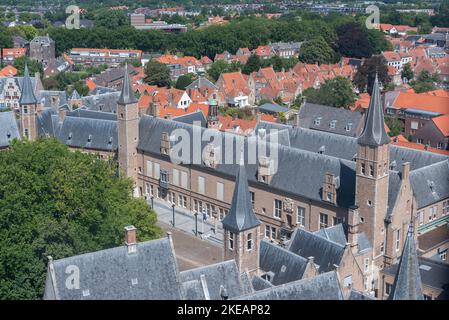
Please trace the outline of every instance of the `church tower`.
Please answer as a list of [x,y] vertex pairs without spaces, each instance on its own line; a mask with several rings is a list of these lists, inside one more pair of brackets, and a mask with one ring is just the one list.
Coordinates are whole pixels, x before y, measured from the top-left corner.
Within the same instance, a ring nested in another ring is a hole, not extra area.
[[370,102],[365,121],[364,129],[357,142],[356,175],[356,203],[360,218],[359,231],[365,233],[373,246],[373,258],[378,264],[381,263],[385,249],[384,236],[384,220],[387,211],[388,197],[389,171],[389,145],[390,139],[386,133],[378,77],[376,76]]
[[224,261],[234,259],[240,271],[243,272],[247,271],[251,274],[257,273],[259,266],[260,223],[253,210],[248,185],[247,175],[242,155],[235,183],[235,187],[232,200],[231,209],[222,222],[224,231]]
[[209,102],[208,112],[207,121],[207,126],[208,128],[212,128],[219,129],[218,112],[218,105],[216,100],[212,99]]
[[27,64],[25,64],[24,76],[21,91],[21,95],[19,100],[21,121],[21,132],[22,136],[27,138],[30,141],[34,141],[38,138],[37,125],[37,100],[34,93],[34,89],[30,78]]
[[137,99],[134,96],[129,77],[128,71],[128,67],[126,64],[125,72],[121,94],[118,100],[117,110],[118,126],[118,142],[119,146],[118,151],[118,155],[120,175],[131,178],[134,183],[134,195],[138,197],[137,178],[137,155],[138,133],[139,120]]

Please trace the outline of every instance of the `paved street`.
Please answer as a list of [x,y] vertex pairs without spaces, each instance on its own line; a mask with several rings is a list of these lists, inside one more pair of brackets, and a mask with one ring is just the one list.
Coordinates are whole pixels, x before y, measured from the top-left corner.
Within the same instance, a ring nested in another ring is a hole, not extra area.
[[[220,221],[217,224],[217,231],[215,232],[214,218],[210,218],[203,222],[202,215],[198,215],[197,229],[198,231],[198,237],[219,245],[222,246],[223,236],[223,232]],[[188,210],[175,206],[175,228],[193,236],[195,235],[195,216]],[[167,202],[155,199],[154,200],[154,208],[157,214],[159,221],[168,225],[172,225],[173,216],[172,207]],[[151,200],[148,200],[149,204],[151,205]]]
[[179,270],[182,271],[202,266],[216,263],[222,261],[222,249],[221,245],[215,244],[210,241],[206,241],[178,229],[174,229],[169,225],[163,222],[159,221],[158,224],[165,232],[170,231],[172,234]]

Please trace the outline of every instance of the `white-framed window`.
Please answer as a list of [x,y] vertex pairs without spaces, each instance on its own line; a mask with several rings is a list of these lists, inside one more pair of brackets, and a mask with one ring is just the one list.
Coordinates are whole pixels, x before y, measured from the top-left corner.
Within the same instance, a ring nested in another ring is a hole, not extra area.
[[447,250],[441,251],[439,252],[439,256],[440,260],[445,261],[447,260],[447,251],[449,250],[445,249]]
[[365,258],[364,261],[364,271],[367,272],[369,271],[369,258]]
[[271,230],[269,225],[265,225],[265,238],[268,238],[269,240],[270,236],[270,232]]
[[274,202],[274,217],[280,219],[281,219],[282,209],[282,201],[277,199],[275,199]]
[[232,250],[234,249],[234,237],[235,237],[234,233],[230,232],[229,233],[229,249]]
[[345,277],[344,280],[344,287],[351,287],[352,285],[352,275],[349,275]]
[[198,179],[198,193],[203,194],[205,193],[205,178],[201,176],[199,176]]
[[395,247],[396,251],[399,251],[400,247],[400,243],[401,231],[399,228],[397,231],[396,229],[395,235],[396,233],[395,238]]
[[179,170],[175,169],[173,169],[173,185],[178,186],[179,186]]
[[181,171],[181,187],[185,189],[188,189],[187,180],[187,172]]
[[329,124],[330,129],[335,129],[336,125],[337,120],[336,122],[336,120],[332,120]]
[[417,130],[418,128],[418,124],[420,124],[416,121],[411,121],[411,129],[413,130]]
[[253,244],[252,233],[248,233],[247,236],[247,251],[251,251],[253,247]]
[[303,207],[298,206],[297,209],[297,223],[300,227],[304,227],[305,225],[305,208]]
[[153,177],[156,179],[160,179],[160,164],[158,163],[154,163],[154,168]]
[[436,207],[430,207],[429,210],[428,220],[430,223],[433,219],[433,217],[437,214],[433,211],[436,211],[435,208]]
[[153,177],[153,162],[149,160],[147,160],[147,165],[146,170],[147,168],[146,172],[147,176],[152,177]]
[[324,213],[320,213],[319,220],[319,227],[320,229],[327,228],[328,226],[328,215]]
[[420,226],[423,225],[424,221],[424,212],[422,211],[420,211],[417,213],[418,217],[418,222]]
[[221,182],[217,182],[217,199],[223,201],[224,199],[224,184]]
[[442,214],[444,215],[449,214],[449,200],[445,201],[444,200],[443,205]]
[[253,191],[249,191],[250,195],[250,197],[253,209],[255,208],[255,193]]
[[276,239],[277,235],[277,231],[275,227],[271,227],[271,239]]

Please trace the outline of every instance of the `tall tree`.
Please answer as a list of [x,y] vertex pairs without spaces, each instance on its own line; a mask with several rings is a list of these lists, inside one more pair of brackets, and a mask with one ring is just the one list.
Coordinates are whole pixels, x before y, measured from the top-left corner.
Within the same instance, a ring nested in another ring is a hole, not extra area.
[[343,24],[337,28],[338,42],[338,49],[340,54],[344,56],[358,58],[367,58],[371,56],[373,52],[373,49],[368,36],[366,29],[362,29],[361,24],[354,22]]
[[301,46],[299,58],[302,62],[313,64],[315,63],[322,64],[326,64],[334,62],[335,58],[335,53],[333,50],[321,36],[312,40],[306,42]]
[[146,64],[145,69],[145,75],[144,82],[151,85],[156,85],[159,87],[170,86],[171,82],[170,73],[170,69],[164,64],[154,60],[151,60]]
[[25,64],[27,64],[29,69],[30,75],[34,76],[35,72],[39,72],[42,78],[43,72],[43,68],[42,64],[36,61],[24,56],[25,57],[20,57],[16,59],[15,60],[13,66],[18,70],[18,74],[19,76],[23,76],[24,72]]
[[414,73],[411,67],[410,63],[406,63],[401,73],[401,77],[407,79],[409,81],[413,79],[414,77]]
[[183,90],[194,81],[194,75],[190,73],[189,73],[179,77],[176,82],[175,87],[177,89]]
[[376,73],[378,74],[379,80],[384,87],[388,85],[391,81],[391,78],[388,73],[387,60],[381,55],[376,55],[366,60],[358,70],[354,78],[354,85],[358,88],[359,92],[368,92],[370,95],[372,90]]
[[229,65],[225,61],[221,60],[218,60],[213,63],[207,72],[209,76],[212,80],[217,81],[221,74],[227,72],[228,72]]
[[132,182],[117,176],[117,165],[115,161],[109,162],[99,160],[93,155],[70,151],[66,146],[53,139],[45,139],[34,142],[14,141],[10,152],[0,152],[0,235],[0,299],[41,299],[44,291],[47,261],[46,256],[50,255],[56,259],[118,246],[123,243],[123,227],[132,224],[138,228],[139,241],[157,238],[162,234],[156,225],[156,215],[143,200],[132,198]]
[[261,67],[261,59],[256,55],[251,55],[248,59],[247,63],[243,66],[242,73],[249,75],[250,74],[253,72],[258,71]]
[[354,103],[356,98],[351,81],[346,78],[340,76],[333,79],[326,80],[324,84],[318,89],[310,88],[303,91],[303,96],[307,97],[307,102],[319,104],[341,108],[348,108]]

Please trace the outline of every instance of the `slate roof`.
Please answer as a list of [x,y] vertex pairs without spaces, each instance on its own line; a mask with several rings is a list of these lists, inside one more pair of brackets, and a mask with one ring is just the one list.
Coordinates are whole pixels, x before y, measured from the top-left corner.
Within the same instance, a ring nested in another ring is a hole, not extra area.
[[324,273],[311,278],[308,278],[261,290],[238,298],[240,300],[343,300],[343,294],[341,290],[337,274],[334,270],[333,272]]
[[178,122],[186,123],[185,124],[193,125],[195,121],[196,122],[200,122],[201,127],[207,127],[207,121],[202,111],[198,110],[199,111],[193,112],[188,114],[175,117],[171,119]]
[[298,280],[302,278],[307,265],[307,259],[304,258],[265,240],[260,241],[259,256],[259,265],[261,270],[266,273],[270,272],[274,275],[270,281],[275,286]]
[[185,88],[186,90],[193,89],[203,88],[205,87],[213,89],[217,89],[217,86],[207,79],[206,77],[201,76],[199,77]]
[[[181,281],[187,290],[188,298],[197,299],[208,296],[212,300],[222,300],[221,294],[222,286],[226,291],[229,298],[234,298],[252,291],[252,287],[248,288],[249,282],[242,280],[236,264],[234,260],[231,260],[215,264],[180,272],[179,277]],[[192,283],[192,281],[198,281],[199,285],[196,283]],[[188,285],[184,285],[187,281]]]
[[57,98],[59,102],[57,107],[67,104],[68,101],[66,92],[64,91],[39,90],[38,94],[36,96],[37,100],[41,102],[44,108],[51,108],[52,106],[52,100],[53,98]]
[[[147,300],[162,299],[181,299],[180,283],[178,277],[176,259],[169,239],[158,239],[137,244],[137,252],[129,254],[126,246],[118,247],[56,260],[48,264],[54,268],[54,278],[52,282],[52,274],[48,270],[44,299],[79,300],[92,299],[97,300],[110,299],[114,300],[131,299],[143,299]],[[80,289],[70,289],[66,288],[67,270],[71,273],[74,265],[79,269]],[[137,284],[132,283],[133,279],[137,279]],[[85,296],[88,290],[89,295]]]
[[358,137],[358,143],[365,145],[374,146],[378,146],[389,143],[390,139],[387,134],[385,128],[383,109],[382,104],[382,100],[380,95],[380,91],[378,77],[376,73],[376,76],[372,91],[370,102],[368,109],[364,127],[362,134]]
[[100,94],[82,97],[82,106],[90,110],[107,112],[116,113],[117,111],[117,102],[121,93],[119,92],[112,92],[108,93]]
[[[302,128],[317,130],[353,137],[357,137],[359,134],[363,124],[364,118],[361,112],[315,104],[307,103],[299,109],[299,126]],[[332,123],[335,127],[331,127]]]
[[272,284],[268,281],[256,275],[252,277],[252,285],[255,291],[258,291],[273,287],[273,284]]
[[236,233],[255,228],[261,224],[254,212],[250,196],[248,185],[248,180],[243,158],[242,157],[241,161],[236,179],[231,205],[229,212],[222,221],[223,228],[232,232]]
[[348,299],[349,300],[376,300],[376,299],[370,296],[365,294],[365,293],[360,292],[353,289],[350,292]]
[[414,240],[413,226],[410,225],[405,241],[395,278],[389,298],[393,300],[423,300],[422,287],[419,269],[418,257],[415,239]]
[[342,224],[341,223],[336,225],[328,227],[329,228],[324,228],[314,232],[314,234],[337,243],[343,246],[345,246],[347,242],[346,235]]
[[300,229],[296,229],[289,244],[288,250],[307,259],[309,257],[314,257],[314,263],[319,266],[318,269],[319,273],[324,273],[335,269],[334,265],[340,265],[343,254],[346,247],[301,228]]
[[106,120],[66,116],[61,126],[58,136],[59,141],[70,147],[72,147],[110,151],[115,151],[118,147],[118,140],[117,121]]
[[418,209],[425,207],[449,197],[449,160],[440,162],[410,172],[410,180],[415,197],[417,201]]
[[126,63],[124,78],[121,93],[119,98],[117,102],[119,104],[124,105],[136,103],[138,101],[134,95],[129,77],[128,66]]
[[277,113],[282,112],[286,112],[290,110],[289,108],[280,106],[276,104],[270,103],[266,103],[258,107],[259,110],[263,112]]
[[[268,122],[260,121],[256,128],[256,132],[261,129],[265,129],[267,131],[275,129],[279,130],[283,132],[287,131],[289,135],[289,139],[282,139],[282,143],[293,148],[305,150],[316,153],[320,151],[324,146],[324,154],[334,157],[351,161],[354,161],[357,151],[357,138],[351,137],[315,130],[311,130],[303,128],[292,128],[291,126]],[[423,167],[449,159],[447,156],[421,150],[417,150],[394,145],[390,145],[390,163],[395,162],[398,171],[404,162],[410,162],[411,170]]]
[[[424,286],[443,291],[439,296],[434,298],[443,299],[449,299],[449,265],[445,263],[422,257],[418,257],[419,271],[423,287]],[[383,272],[392,275],[396,275],[398,267],[398,264],[394,264],[384,269]]]
[[25,64],[25,67],[23,81],[21,89],[21,95],[19,99],[19,103],[22,105],[27,105],[34,104],[38,103],[34,93],[34,87],[32,83],[30,78],[27,64]]
[[8,147],[13,139],[20,139],[20,135],[17,122],[14,111],[8,111],[6,112],[0,112],[0,149]]

